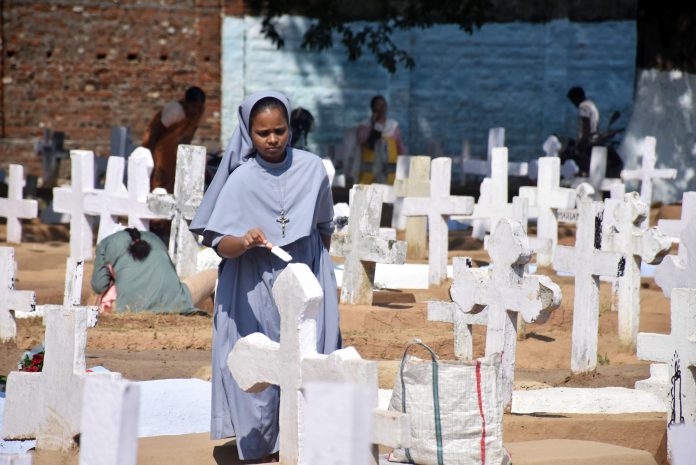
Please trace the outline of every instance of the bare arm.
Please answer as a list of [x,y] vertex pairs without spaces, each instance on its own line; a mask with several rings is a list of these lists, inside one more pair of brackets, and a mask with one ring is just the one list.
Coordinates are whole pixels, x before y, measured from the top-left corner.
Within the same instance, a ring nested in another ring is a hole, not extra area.
[[270,250],[272,248],[272,244],[266,240],[265,236],[260,228],[253,228],[242,237],[228,235],[223,237],[221,241],[217,244],[216,250],[219,255],[224,258],[235,258],[240,256],[251,248],[259,245],[264,246]]
[[322,233],[321,238],[322,242],[324,246],[327,250],[330,250],[331,240],[331,235],[323,235]]

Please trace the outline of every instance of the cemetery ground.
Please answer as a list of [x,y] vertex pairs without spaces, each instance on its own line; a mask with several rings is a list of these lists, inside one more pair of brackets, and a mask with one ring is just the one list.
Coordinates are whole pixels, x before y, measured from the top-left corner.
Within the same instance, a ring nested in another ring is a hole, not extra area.
[[[101,316],[97,326],[88,330],[87,367],[103,366],[131,380],[146,380],[172,378],[200,378],[209,380],[212,336],[212,302],[207,302],[201,313],[189,316],[146,313]],[[525,337],[517,344],[515,390],[545,387],[633,387],[635,382],[649,377],[649,363],[637,360],[635,354],[621,346],[617,334],[617,313],[611,311],[609,298],[610,284],[602,281],[599,326],[598,370],[594,375],[570,377],[570,360],[573,294],[573,277],[556,276],[552,269],[540,268],[537,273],[549,275],[562,288],[563,302],[545,325],[527,324]],[[364,359],[380,360],[380,388],[392,388],[399,361],[408,342],[416,336],[430,346],[444,359],[454,359],[452,324],[427,321],[427,300],[449,300],[449,280],[442,285],[425,290],[376,290],[373,305],[341,305],[341,328],[345,346],[354,346]],[[644,413],[605,415],[528,415],[506,414],[504,420],[504,439],[506,444],[522,441],[557,438],[577,439],[603,442],[649,451],[660,465],[666,463],[665,415]],[[36,291],[37,304],[62,302],[66,258],[69,253],[67,225],[48,226],[33,222],[24,224],[24,243],[14,246],[18,268],[16,289]],[[139,465],[179,463],[216,464],[239,463],[229,441],[212,441],[204,434],[140,439]],[[640,332],[668,333],[670,329],[669,302],[651,278],[642,278]],[[15,370],[22,352],[42,342],[44,330],[41,319],[24,319],[17,322],[17,341],[0,344],[0,375]],[[461,232],[450,232],[450,256],[472,256],[476,267],[487,264],[489,259],[480,242]],[[34,464],[77,463],[77,453],[64,457],[43,452],[36,455]],[[92,269],[89,261],[84,272],[82,304],[93,304],[96,298],[89,285]],[[483,356],[485,327],[474,328],[474,351],[476,356]],[[573,245],[574,228],[562,225],[559,229],[559,244]],[[662,208],[659,217],[678,218],[680,212]],[[0,225],[0,237],[5,237],[4,225]]]

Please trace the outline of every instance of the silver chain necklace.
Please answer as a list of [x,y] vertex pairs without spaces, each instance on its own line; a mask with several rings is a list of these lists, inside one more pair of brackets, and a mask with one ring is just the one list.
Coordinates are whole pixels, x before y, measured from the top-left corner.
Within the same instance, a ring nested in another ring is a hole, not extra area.
[[[286,225],[290,222],[290,218],[286,216],[284,205],[285,201],[285,187],[284,183],[282,179],[282,172],[278,177],[278,183],[273,182],[272,185],[274,192],[279,196],[280,215],[274,220],[280,225],[281,229],[281,237],[285,239],[286,231]],[[266,171],[272,179],[272,181],[274,176]]]

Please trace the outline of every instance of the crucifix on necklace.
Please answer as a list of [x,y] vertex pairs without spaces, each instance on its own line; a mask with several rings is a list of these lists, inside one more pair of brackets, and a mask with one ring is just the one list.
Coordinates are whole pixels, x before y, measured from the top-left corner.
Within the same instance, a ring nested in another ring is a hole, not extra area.
[[284,209],[281,209],[280,215],[275,221],[279,223],[281,226],[281,230],[282,238],[285,238],[286,226],[286,224],[290,222],[290,219],[287,217],[285,215]]

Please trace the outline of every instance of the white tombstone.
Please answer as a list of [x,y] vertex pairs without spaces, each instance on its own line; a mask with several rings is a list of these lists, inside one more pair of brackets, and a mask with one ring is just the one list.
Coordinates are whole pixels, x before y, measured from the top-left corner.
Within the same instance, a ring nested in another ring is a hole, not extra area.
[[116,380],[90,377],[85,380],[80,429],[80,465],[137,465],[139,407],[140,397],[140,388],[138,384],[124,380]]
[[406,216],[427,216],[429,238],[428,245],[429,279],[430,284],[440,284],[447,276],[446,272],[448,257],[448,230],[447,219],[452,215],[470,215],[473,211],[475,200],[471,197],[450,195],[451,170],[451,159],[447,157],[435,158],[431,163],[430,192],[430,197],[409,197],[404,199],[403,211]]
[[[658,229],[671,238],[673,242],[680,242],[682,231],[686,225],[696,218],[696,192],[684,192],[682,197],[681,218],[677,220],[662,219],[658,220]],[[682,249],[680,248],[680,254],[682,254]]]
[[575,277],[572,342],[571,369],[573,373],[591,372],[596,368],[599,308],[599,276],[619,277],[626,259],[622,254],[600,251],[601,244],[603,209],[603,203],[584,199],[578,203],[579,216],[578,218],[575,247],[557,246],[554,256],[553,266],[556,271],[571,272]]
[[[310,381],[346,382],[369,386],[372,394],[369,404],[373,409],[377,408],[377,363],[363,360],[354,348],[340,349],[328,355],[316,353],[316,318],[321,309],[323,298],[322,289],[311,270],[305,264],[289,264],[276,280],[272,292],[281,316],[280,343],[274,342],[261,333],[254,333],[239,340],[228,357],[228,366],[235,380],[243,391],[258,392],[271,385],[280,386],[280,462],[285,465],[308,464],[305,444],[307,439],[302,421],[305,399],[301,388]],[[410,436],[408,421],[406,416],[392,412],[374,410],[374,435],[371,439],[372,443],[395,447],[400,443],[408,443]],[[372,464],[377,465],[377,449],[373,447]]]
[[[642,159],[642,164],[641,169],[631,170],[622,170],[621,177],[624,181],[631,180],[641,180],[641,187],[640,198],[650,207],[652,204],[652,185],[654,179],[675,179],[677,175],[677,169],[655,169],[656,159],[656,138],[648,136],[643,141],[641,145]],[[646,229],[649,225],[649,216],[644,219],[641,227]]]
[[[453,323],[454,337],[454,352],[456,357],[461,360],[469,360],[473,359],[473,325],[486,325],[488,317],[487,307],[475,313],[463,311],[461,307],[457,302],[433,301],[427,302],[428,308],[428,320],[449,323]],[[464,275],[466,270],[471,268],[471,258],[467,257],[453,257],[453,275],[455,281]]]
[[[397,163],[397,177],[394,183],[394,193],[397,199],[394,204],[394,211],[397,216],[397,203],[400,203],[398,215],[405,218],[405,222],[407,250],[407,258],[416,259],[425,258],[427,251],[427,217],[404,217],[403,212],[403,198],[410,197],[427,197],[430,192],[430,169],[431,159],[427,156],[399,156]],[[399,162],[403,165],[404,161],[408,161],[408,168],[404,174]]]
[[92,221],[84,206],[84,196],[94,190],[94,155],[92,151],[76,150],[70,150],[71,162],[71,186],[53,188],[53,210],[58,213],[65,213],[70,215],[70,257],[91,260],[93,244]]
[[303,389],[306,400],[304,416],[306,456],[308,464],[335,465],[368,465],[371,459],[372,419],[373,411],[370,404],[374,392],[367,386],[347,383],[315,382],[307,382]]
[[150,192],[150,179],[154,166],[154,162],[150,150],[143,147],[137,147],[128,158],[127,173],[128,174],[127,181],[128,201],[124,208],[126,214],[128,218],[128,226],[141,230],[148,230],[150,219],[162,218],[150,210],[147,205],[147,199]]
[[470,159],[470,153],[468,149],[468,144],[465,145],[466,149],[462,151],[462,161],[461,161],[463,173],[483,176],[488,178],[491,174],[491,164],[492,152],[494,148],[505,146],[505,128],[499,127],[489,129],[486,160],[480,160]]
[[34,200],[23,199],[23,188],[25,183],[24,178],[23,166],[10,163],[9,168],[8,193],[7,198],[0,198],[0,217],[6,218],[7,222],[7,237],[6,239],[8,243],[21,243],[22,231],[21,219],[29,219],[36,218],[38,214],[38,202]]
[[106,177],[104,185],[104,189],[95,189],[85,194],[84,199],[84,208],[86,213],[95,216],[99,216],[99,225],[97,237],[97,242],[101,241],[108,236],[125,228],[118,221],[118,216],[126,216],[127,212],[123,208],[124,201],[128,198],[128,193],[124,184],[125,158],[116,156],[109,156],[107,163]]
[[148,196],[148,206],[154,213],[170,218],[172,222],[169,246],[169,254],[181,279],[194,275],[196,271],[196,258],[198,251],[198,245],[195,235],[189,231],[188,223],[193,217],[203,197],[206,154],[205,147],[189,145],[179,145],[177,152],[176,174],[173,196],[165,192],[154,192]]
[[[689,223],[685,223],[681,233],[681,238],[677,255],[668,255],[655,270],[654,278],[656,283],[662,290],[666,297],[670,297],[672,289],[677,288],[696,288],[696,234],[694,234],[696,226],[696,218],[692,218]],[[681,216],[684,217],[684,211]]]
[[0,465],[32,465],[32,454],[28,453],[22,454],[0,454]]
[[606,178],[607,159],[608,155],[606,146],[594,146],[592,148],[589,171],[589,177],[588,181],[594,188],[597,193],[609,191],[613,184],[620,183],[622,179]]
[[687,423],[696,423],[696,311],[696,289],[674,288],[672,292],[670,317],[671,321],[671,334],[639,333],[637,341],[637,355],[638,359],[669,364],[670,378],[675,375],[675,363],[678,362],[681,372],[680,392],[676,393],[675,397],[677,414],[684,416]]
[[16,339],[16,324],[14,312],[24,311],[29,312],[34,311],[36,300],[34,291],[19,291],[15,289],[16,271],[16,265],[14,252],[14,248],[8,247],[0,247],[0,341],[5,342]]
[[671,247],[671,241],[656,228],[641,229],[640,225],[649,213],[649,207],[639,196],[635,191],[625,195],[623,202],[615,207],[613,211],[615,219],[614,224],[607,233],[607,249],[625,256],[626,260],[622,276],[615,279],[617,284],[619,335],[620,341],[625,347],[634,348],[639,328],[640,308],[640,294],[641,284],[640,269],[641,261],[651,264],[660,263]]
[[356,185],[353,192],[353,196],[350,206],[349,222],[347,227],[333,234],[330,251],[331,255],[345,257],[344,272],[341,293],[341,303],[371,305],[372,301],[376,263],[404,264],[406,256],[406,246],[404,242],[385,238],[380,232],[379,226],[381,214],[382,202],[381,190],[372,185]]
[[529,200],[530,209],[535,211],[530,216],[537,216],[537,238],[551,241],[551,253],[537,252],[537,263],[541,266],[551,266],[553,259],[553,253],[558,241],[558,223],[556,215],[558,209],[570,209],[574,207],[576,200],[576,192],[572,189],[560,187],[560,159],[556,157],[542,157],[538,159],[539,169],[537,187],[520,186],[519,195]]
[[2,435],[6,439],[26,439],[37,438],[37,449],[58,450],[69,450],[75,446],[74,438],[80,431],[83,383],[86,376],[119,379],[120,373],[85,373],[85,352],[89,314],[88,309],[56,306],[46,306],[44,317],[46,327],[45,336],[45,358],[42,372],[11,372],[8,376],[7,383]]
[[490,269],[463,269],[462,275],[456,276],[450,292],[453,300],[458,303],[464,312],[474,312],[488,305],[488,312],[486,342],[486,356],[496,353],[502,353],[500,380],[501,391],[505,409],[509,409],[512,398],[512,385],[514,377],[515,355],[517,336],[517,313],[521,313],[526,322],[544,322],[552,310],[561,304],[561,289],[546,276],[528,275],[523,270],[531,258],[532,251],[521,224],[503,217],[500,221],[491,237],[488,249],[492,264]]

